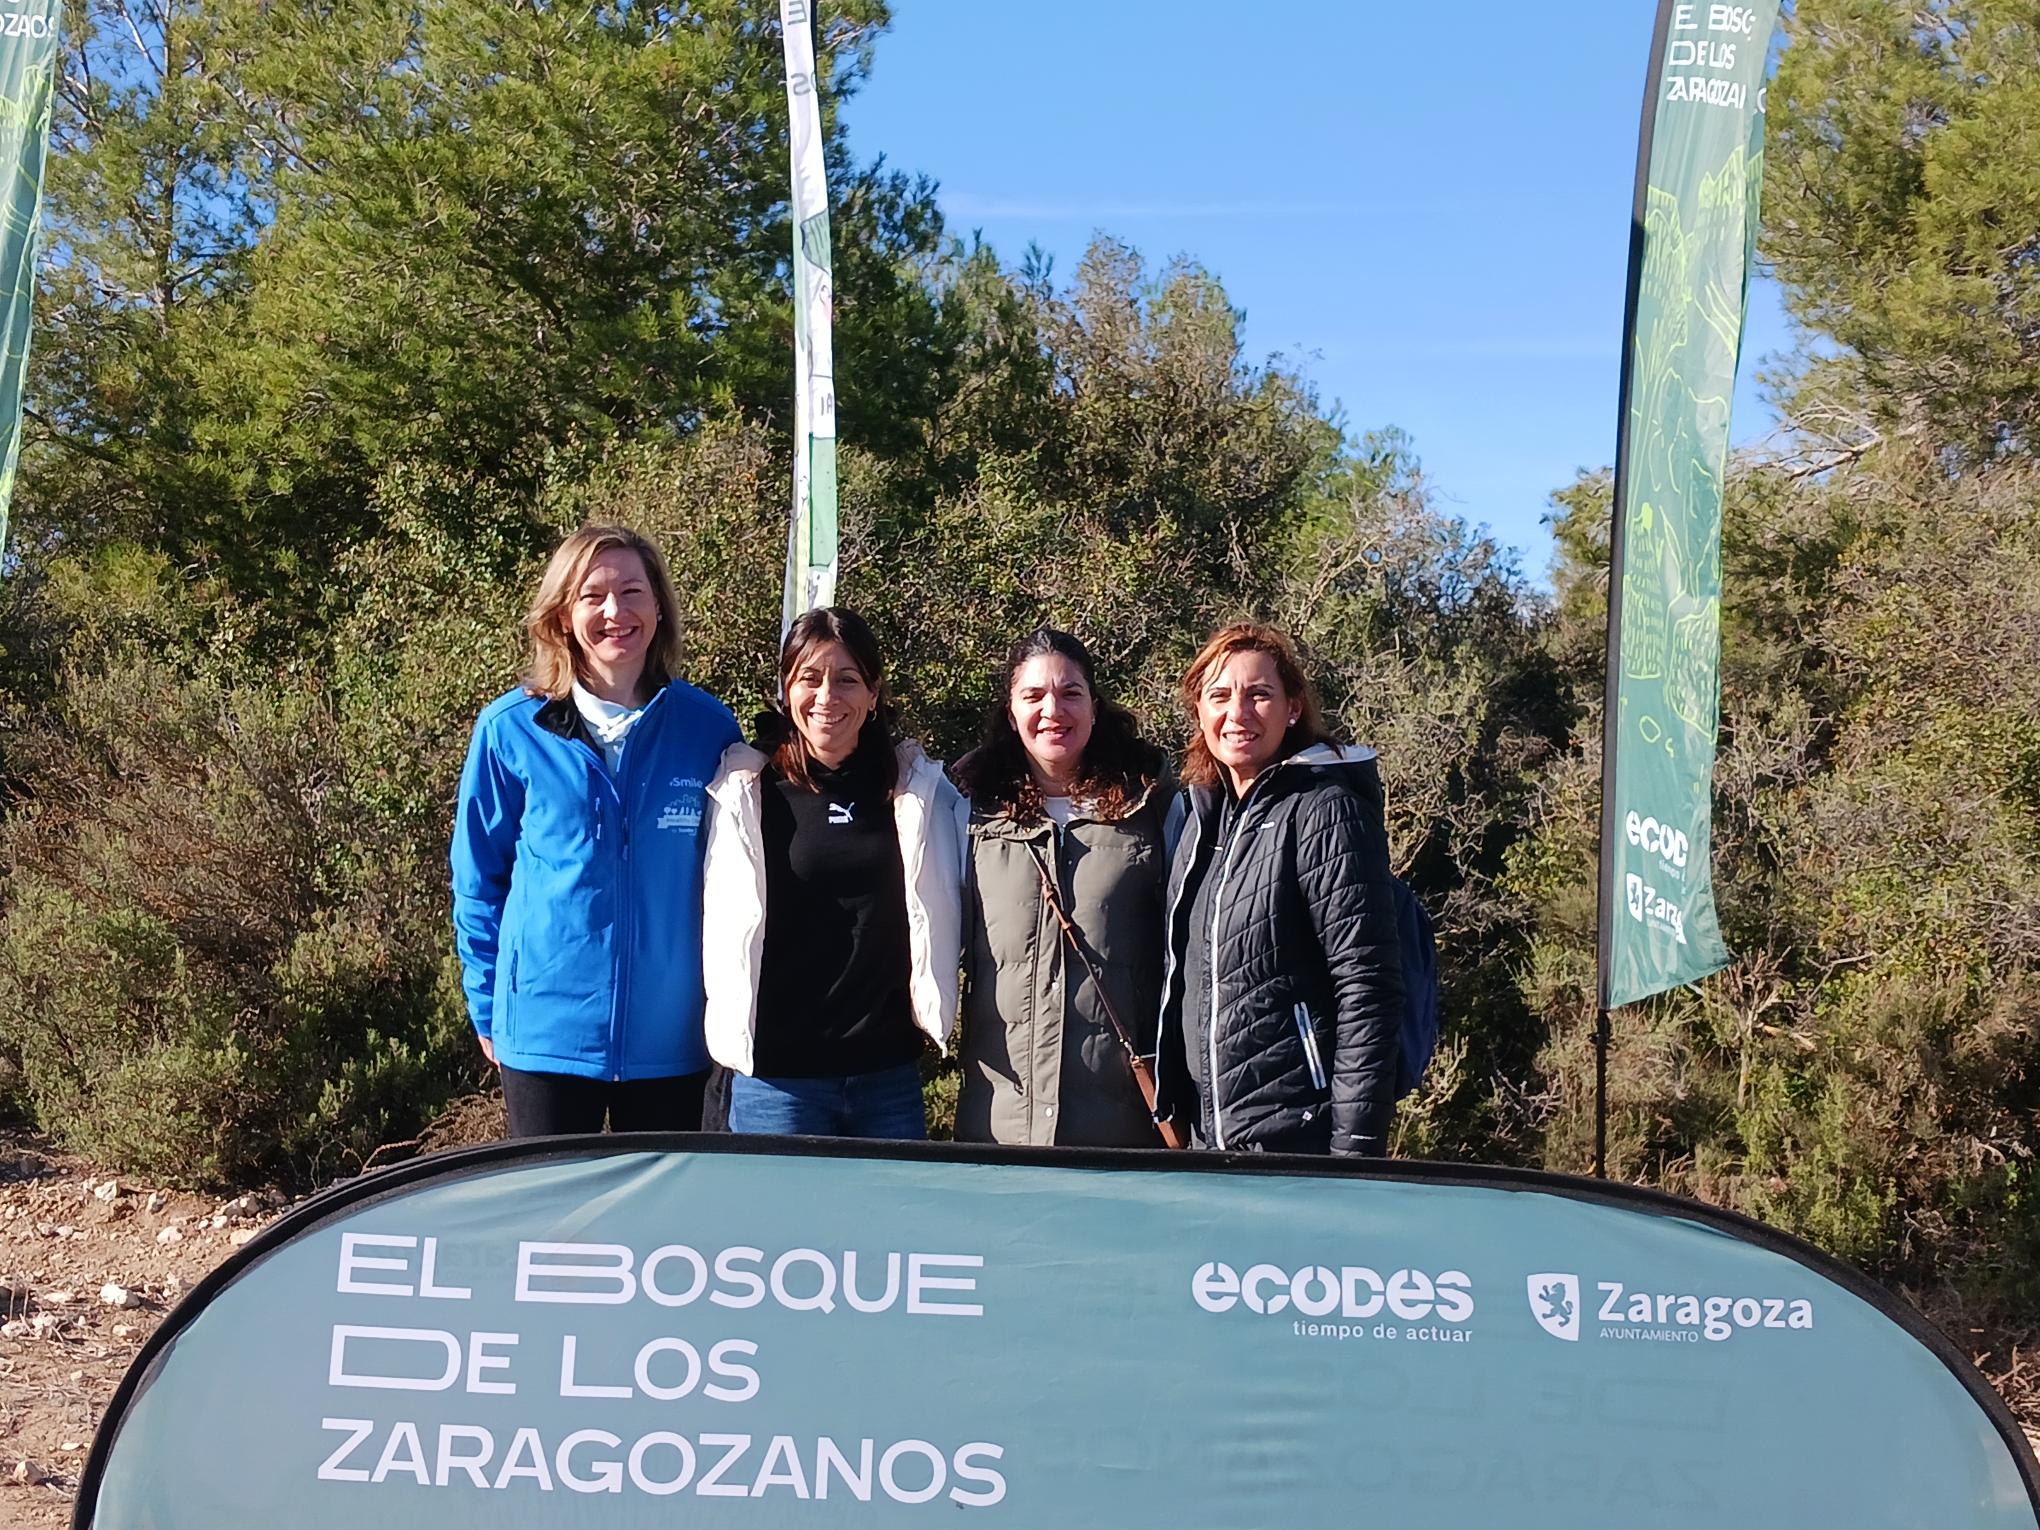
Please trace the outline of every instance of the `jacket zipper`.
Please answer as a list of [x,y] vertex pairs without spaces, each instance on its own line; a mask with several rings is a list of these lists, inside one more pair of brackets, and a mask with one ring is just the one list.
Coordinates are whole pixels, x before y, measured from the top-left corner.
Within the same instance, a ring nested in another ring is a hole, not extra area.
[[[1062,978],[1057,1029],[1058,1085],[1056,1094],[1059,1101],[1060,1058],[1063,1038],[1067,1035],[1070,1004],[1069,966],[1059,925],[1051,911],[1044,907],[1041,913],[1047,924],[1048,949],[1054,953],[1050,968],[1051,982],[1059,972]],[[1049,820],[1048,857],[1050,876],[1058,898],[1068,907],[1069,903],[1062,881],[1062,827]],[[1055,1101],[1044,1102],[1038,1088],[1031,1088],[1029,1093],[1030,1141],[1032,1137],[1033,1117],[1037,1112],[1047,1111],[1047,1129],[1051,1146],[1054,1141],[1055,1123],[1053,1112]]]
[[755,960],[749,979],[749,1026],[745,1040],[745,1074],[754,1074],[756,1066],[755,1047],[758,1013],[758,996],[762,971],[765,935],[765,912],[769,895],[762,826],[764,791],[768,789],[762,766],[741,796],[742,812],[738,820],[747,863],[752,868],[757,917],[752,937]]
[[[1161,1002],[1157,1018],[1156,1049],[1151,1061],[1155,1073],[1158,1107],[1161,1101],[1165,1075],[1161,1059],[1167,1041],[1166,1020],[1176,974],[1177,962],[1174,947],[1174,924],[1188,886],[1187,876],[1166,902],[1164,927],[1165,941],[1164,979]],[[1191,835],[1201,832],[1201,826],[1195,822],[1196,804],[1193,796],[1187,802],[1182,834]]]
[[509,1039],[518,988],[519,949],[514,946],[509,951],[508,993],[501,996],[492,1026],[492,1042],[502,1047]]
[[633,938],[635,901],[631,881],[630,794],[628,784],[627,765],[633,757],[632,743],[650,720],[642,715],[622,741],[613,785],[619,807],[620,896],[619,935],[613,965],[614,982],[609,1050],[609,1071],[613,1082],[622,1082],[622,1054],[623,1014],[629,982],[629,961]]
[[[1165,914],[1165,956],[1162,1012],[1165,1017],[1176,974],[1176,961],[1173,936],[1174,922],[1188,886],[1187,876],[1169,901]],[[1157,1046],[1154,1060],[1158,1086],[1161,1076],[1160,1058],[1164,1041],[1162,1033],[1163,1025],[1158,1021]],[[1187,813],[1183,833],[1190,834],[1198,827],[1188,821]],[[1194,801],[1189,811],[1195,812]]]
[[[612,998],[610,1022],[605,1054],[605,1070],[613,1081],[620,1081],[620,1071],[617,1065],[620,1004],[622,991],[622,949],[620,944],[612,955]],[[604,756],[599,750],[581,740],[574,743],[587,755],[589,764],[598,781],[597,795],[618,795]],[[598,808],[596,827],[598,846],[608,832],[607,820]],[[620,832],[623,845],[621,872],[627,874],[627,821]],[[627,886],[619,901],[628,906]]]
[[622,915],[619,922],[622,930],[615,965],[615,993],[612,1012],[611,1056],[613,1081],[622,1082],[621,1055],[622,1013],[628,986],[628,968],[633,918],[633,900],[630,895],[630,832],[627,794],[619,792],[624,803],[620,838],[621,856]]
[[[625,987],[624,967],[628,943],[629,897],[629,846],[627,797],[621,786],[622,760],[620,756],[615,779],[603,771],[604,782],[614,795],[618,808],[618,906],[617,935],[612,956],[612,1002],[606,1061],[611,1081],[621,1081],[621,1062],[620,1040]],[[624,748],[627,753],[629,741],[626,737]]]
[[1236,813],[1232,834],[1221,860],[1221,874],[1213,895],[1207,960],[1210,971],[1211,1001],[1207,1024],[1207,1043],[1209,1063],[1209,1083],[1215,1145],[1222,1150],[1226,1147],[1219,1090],[1218,1036],[1220,1014],[1219,1004],[1218,934],[1224,892],[1245,827],[1247,801],[1243,798]]

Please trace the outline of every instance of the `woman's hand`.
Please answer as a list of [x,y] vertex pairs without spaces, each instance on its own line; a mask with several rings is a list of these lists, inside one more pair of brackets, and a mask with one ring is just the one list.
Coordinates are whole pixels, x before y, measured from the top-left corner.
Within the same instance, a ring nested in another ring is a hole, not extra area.
[[498,1066],[494,1047],[491,1038],[484,1036],[478,1038],[480,1046],[488,1062],[493,1066]]

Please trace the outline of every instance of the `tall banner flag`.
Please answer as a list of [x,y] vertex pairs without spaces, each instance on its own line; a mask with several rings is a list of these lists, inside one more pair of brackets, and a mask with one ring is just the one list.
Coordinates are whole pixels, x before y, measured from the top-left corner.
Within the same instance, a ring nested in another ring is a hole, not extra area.
[[6,293],[0,361],[0,501],[0,547],[4,547],[7,518],[17,471],[22,429],[22,405],[31,332],[32,294],[39,237],[44,171],[51,120],[61,6],[60,0],[0,0],[0,174],[5,183],[4,227],[0,227],[0,290]]
[[836,409],[832,340],[833,285],[829,209],[812,22],[816,0],[779,0],[790,118],[796,383],[792,521],[783,602],[782,632],[804,611],[833,603],[838,560],[836,439]]
[[156,1329],[108,1407],[77,1490],[74,1530],[555,1530],[559,1527],[1041,1527],[1212,1530],[1301,1525],[1528,1530],[2037,1530],[2035,1462],[2006,1406],[1960,1352],[1900,1300],[1812,1249],[1742,1218],[1652,1192],[1514,1170],[1216,1155],[616,1136],[498,1144],[361,1177],[297,1209],[211,1275]]
[[1730,418],[1761,193],[1766,71],[1780,0],[1743,4],[1663,0],[1658,13],[1641,139],[1630,260],[1609,583],[1609,650],[1604,725],[1599,948],[1600,1002],[1603,1012],[1701,977],[1729,961],[1715,910],[1711,865],[1711,791],[1718,726],[1722,507]]

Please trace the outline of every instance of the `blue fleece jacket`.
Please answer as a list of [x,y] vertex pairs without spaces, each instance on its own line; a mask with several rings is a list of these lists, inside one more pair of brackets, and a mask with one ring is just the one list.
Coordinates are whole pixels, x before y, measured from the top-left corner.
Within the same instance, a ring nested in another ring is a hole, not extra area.
[[588,741],[570,699],[551,702],[515,690],[486,707],[476,725],[460,785],[451,852],[454,924],[470,1018],[480,1036],[491,1039],[499,1063],[512,1069],[619,1081],[694,1073],[710,1064],[702,1036],[701,903],[704,792],[724,748],[740,736],[732,713],[704,692],[677,680],[656,694],[628,735],[614,775]]

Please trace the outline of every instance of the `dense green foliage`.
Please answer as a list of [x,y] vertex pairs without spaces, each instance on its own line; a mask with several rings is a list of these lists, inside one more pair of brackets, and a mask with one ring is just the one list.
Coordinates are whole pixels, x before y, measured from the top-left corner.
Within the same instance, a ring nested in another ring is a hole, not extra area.
[[[668,547],[686,606],[690,674],[746,714],[764,701],[778,612],[790,398],[783,100],[768,0],[707,0],[685,7],[162,0],[154,33],[97,0],[70,41],[27,447],[0,625],[5,818],[0,828],[0,1059],[17,1109],[111,1163],[185,1180],[349,1172],[482,1080],[450,957],[444,852],[454,779],[473,712],[517,676],[520,605],[559,530],[594,516],[638,523]],[[1613,1169],[1751,1211],[1899,1276],[2005,1300],[2031,1296],[2040,834],[2040,476],[2030,440],[2040,372],[2031,316],[2040,183],[2029,141],[2040,54],[2031,7],[1984,0],[1914,11],[1865,0],[1801,0],[1773,103],[1767,246],[1810,344],[1777,388],[1797,431],[1790,455],[1740,464],[1729,495],[1718,873],[1734,968],[1618,1018]],[[1100,241],[1066,283],[946,235],[929,186],[854,159],[832,115],[888,20],[882,0],[848,0],[828,29],[848,599],[880,628],[910,724],[942,756],[969,747],[1004,643],[1044,618],[1080,631],[1158,736],[1180,741],[1171,681],[1211,623],[1252,611],[1297,631],[1344,729],[1382,748],[1397,862],[1439,914],[1448,1032],[1424,1092],[1398,1118],[1399,1151],[1584,1168],[1591,1139],[1593,878],[1608,480],[1590,474],[1557,495],[1555,587],[1540,594],[1484,536],[1436,510],[1399,435],[1345,439],[1298,377],[1241,354],[1238,316],[1210,274]]]

